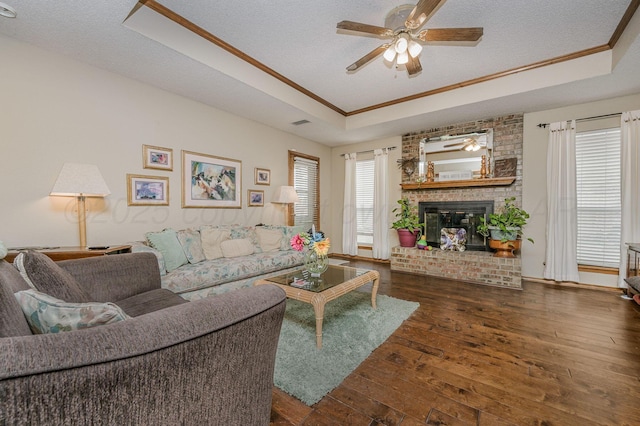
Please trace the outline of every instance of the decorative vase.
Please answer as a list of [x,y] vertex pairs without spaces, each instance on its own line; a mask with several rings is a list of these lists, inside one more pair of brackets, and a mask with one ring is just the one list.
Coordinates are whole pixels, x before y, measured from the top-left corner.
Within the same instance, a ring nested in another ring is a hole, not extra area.
[[517,257],[516,256],[513,251],[519,250],[521,246],[521,240],[518,239],[504,242],[504,243],[499,240],[489,239],[489,246],[497,252],[494,253],[494,257],[513,258]]
[[501,240],[505,239],[509,241],[517,239],[518,235],[517,231],[521,228],[507,228],[507,232],[504,232],[498,228],[490,226],[489,229],[491,239],[496,240]]
[[312,277],[319,277],[323,272],[327,270],[328,266],[328,255],[321,255],[317,254],[315,250],[311,249],[306,251],[305,256],[304,263],[305,269],[309,272]]
[[421,231],[418,229],[413,232],[407,229],[397,229],[398,236],[399,238],[399,242],[401,247],[413,247],[416,245],[416,241]]

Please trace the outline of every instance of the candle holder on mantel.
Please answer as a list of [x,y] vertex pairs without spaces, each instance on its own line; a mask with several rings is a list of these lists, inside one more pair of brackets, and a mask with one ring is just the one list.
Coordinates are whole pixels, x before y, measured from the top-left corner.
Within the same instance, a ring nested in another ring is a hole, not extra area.
[[485,178],[487,177],[487,166],[486,155],[482,155],[481,158],[481,162],[480,177],[484,179]]
[[427,166],[427,171],[426,178],[427,182],[433,182],[434,180],[435,175],[434,170],[434,164],[432,161],[428,161]]

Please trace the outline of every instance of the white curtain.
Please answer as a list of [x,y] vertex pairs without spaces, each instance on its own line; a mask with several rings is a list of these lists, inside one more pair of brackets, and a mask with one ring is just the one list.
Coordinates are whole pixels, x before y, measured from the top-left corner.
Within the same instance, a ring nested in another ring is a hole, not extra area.
[[626,276],[627,262],[626,243],[640,243],[640,199],[639,195],[640,187],[640,110],[623,113],[621,119],[621,204],[622,211],[621,218],[621,251],[618,287],[626,287],[624,280]]
[[356,194],[356,153],[345,154],[345,176],[344,199],[342,243],[344,254],[356,256],[358,254],[357,231],[357,217]]
[[373,225],[373,239],[372,252],[373,258],[386,260],[390,257],[389,238],[389,220],[388,215],[389,209],[388,200],[389,196],[388,183],[388,149],[374,149],[374,202]]
[[579,278],[577,258],[577,219],[576,174],[575,145],[575,120],[568,122],[551,123],[547,156],[547,221],[546,254],[544,278],[557,281],[566,281],[579,282]]

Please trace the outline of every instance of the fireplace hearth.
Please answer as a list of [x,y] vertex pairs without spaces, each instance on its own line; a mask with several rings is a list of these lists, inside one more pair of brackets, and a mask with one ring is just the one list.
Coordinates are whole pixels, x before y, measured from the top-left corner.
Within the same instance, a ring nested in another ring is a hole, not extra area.
[[457,201],[435,202],[418,202],[420,220],[424,227],[424,230],[428,244],[436,247],[440,247],[442,230],[446,228],[459,230],[463,228],[466,235],[466,250],[481,251],[489,251],[488,239],[477,233],[477,228],[480,224],[480,217],[488,218],[486,217],[493,212],[494,206],[494,200],[488,201]]

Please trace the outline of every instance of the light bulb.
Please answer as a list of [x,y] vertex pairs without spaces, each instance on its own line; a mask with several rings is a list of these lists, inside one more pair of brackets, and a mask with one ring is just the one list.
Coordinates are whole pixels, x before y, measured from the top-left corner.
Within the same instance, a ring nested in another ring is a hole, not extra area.
[[398,65],[402,65],[408,63],[409,57],[407,51],[405,51],[403,52],[398,54],[397,61],[396,61]]
[[418,43],[413,40],[410,40],[408,46],[408,51],[410,55],[414,58],[415,58],[420,54],[422,50],[422,46]]
[[405,52],[406,52],[408,45],[408,41],[405,34],[401,34],[398,38],[395,44],[395,49],[397,53],[401,54]]
[[396,54],[395,46],[393,44],[387,48],[383,55],[383,57],[386,61],[393,62],[394,58],[395,58]]

